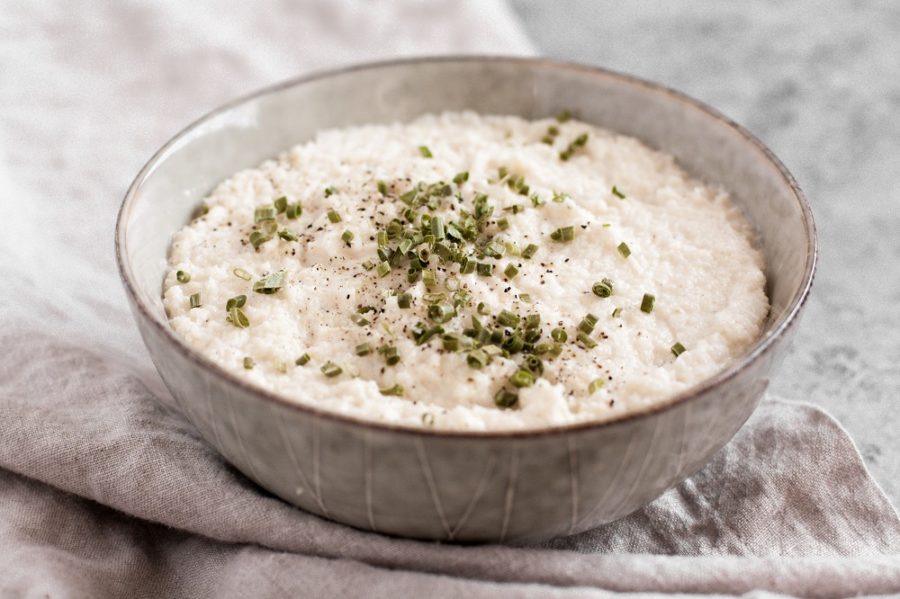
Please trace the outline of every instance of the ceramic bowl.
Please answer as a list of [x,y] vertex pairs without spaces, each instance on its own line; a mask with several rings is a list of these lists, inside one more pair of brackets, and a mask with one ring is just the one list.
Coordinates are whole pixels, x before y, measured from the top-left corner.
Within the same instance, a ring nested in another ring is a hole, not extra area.
[[[174,136],[141,170],[126,194],[117,222],[116,249],[121,276],[139,329],[159,372],[186,417],[227,460],[266,490],[303,509],[355,527],[401,536],[452,541],[533,542],[582,531],[622,517],[643,506],[697,470],[736,433],[756,407],[790,341],[812,281],[816,256],[816,235],[809,206],[785,166],[752,135],[711,108],[670,89],[610,71],[539,59],[451,57],[378,63],[307,76],[270,87],[215,110]],[[692,175],[727,188],[758,230],[765,259],[771,311],[760,339],[737,361],[717,375],[649,409],[608,422],[501,433],[446,432],[368,422],[285,400],[233,375],[187,346],[168,325],[160,296],[169,241],[214,185],[238,170],[251,167],[325,128],[409,120],[423,113],[465,110],[543,118],[569,108],[583,120],[632,136],[673,155]]]

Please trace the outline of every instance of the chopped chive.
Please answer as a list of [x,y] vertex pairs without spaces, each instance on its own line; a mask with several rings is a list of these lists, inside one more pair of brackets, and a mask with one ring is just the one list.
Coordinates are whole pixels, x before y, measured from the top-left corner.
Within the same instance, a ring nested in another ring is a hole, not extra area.
[[348,229],[343,232],[341,236],[342,240],[349,245],[353,240],[355,236],[353,232],[352,231]]
[[537,313],[533,313],[528,315],[525,319],[524,325],[526,330],[534,329],[540,326],[541,319],[541,315]]
[[617,247],[618,251],[623,257],[627,259],[631,255],[631,251],[629,247],[625,242],[621,242]]
[[502,408],[512,408],[518,403],[518,395],[510,390],[502,388],[494,395],[494,402],[497,407]]
[[341,222],[342,218],[338,212],[332,208],[327,211],[327,216],[328,220],[332,223],[336,223]]
[[337,192],[337,188],[333,186],[329,186],[325,188],[324,192],[324,196],[327,198]]
[[180,283],[185,283],[190,282],[191,278],[190,274],[179,269],[176,273],[176,280]]
[[302,215],[302,206],[299,202],[288,205],[285,210],[285,218],[292,220]]
[[611,315],[612,317],[616,318],[620,316],[622,311],[621,307],[616,307],[613,311]]
[[232,271],[235,276],[249,282],[252,278],[252,275],[244,269],[239,268],[236,268]]
[[225,310],[229,311],[233,308],[242,308],[245,304],[247,299],[246,295],[239,295],[228,299],[226,302]]
[[404,292],[397,296],[397,301],[398,307],[402,309],[406,309],[410,308],[412,301],[412,294]]
[[386,181],[380,180],[378,181],[377,182],[377,189],[380,194],[384,196],[386,196],[388,192]]
[[431,221],[431,229],[432,233],[437,241],[444,239],[446,235],[443,219],[439,216],[434,216]]
[[307,364],[311,359],[311,357],[308,353],[304,353],[299,357],[295,360],[295,364],[299,366],[303,366]]
[[509,279],[515,278],[519,271],[517,267],[513,263],[508,263],[504,271],[504,275]]
[[277,198],[273,203],[276,210],[279,214],[285,212],[288,205],[287,197],[283,196]]
[[381,261],[377,266],[376,271],[379,277],[383,277],[382,278],[391,272],[391,267],[388,261]]
[[554,328],[551,332],[551,338],[556,342],[562,343],[566,341],[568,337],[566,331],[562,328]]
[[364,356],[369,354],[372,352],[372,348],[369,343],[363,342],[365,343],[358,344],[355,348],[355,354],[358,356]]
[[399,384],[394,384],[393,386],[386,388],[380,388],[379,390],[380,394],[387,396],[403,396],[405,391],[403,386]]
[[400,361],[400,357],[398,351],[396,347],[391,345],[384,345],[378,348],[378,352],[382,355],[387,365],[392,366],[396,364]]
[[651,294],[644,294],[642,300],[640,308],[641,311],[650,314],[653,310],[655,302],[655,296]]
[[422,272],[422,279],[424,284],[427,289],[431,289],[437,286],[437,278],[433,270],[429,269],[424,269]]
[[454,176],[453,181],[457,186],[462,186],[469,178],[469,171],[463,171]]
[[577,333],[576,339],[579,343],[587,349],[592,349],[597,346],[597,342],[594,340],[587,334],[581,331]]
[[455,352],[460,350],[461,344],[461,339],[459,335],[454,333],[444,334],[442,338],[443,350]]
[[299,236],[295,232],[287,228],[283,228],[278,232],[278,236],[282,239],[289,242],[294,241],[299,241]]
[[580,322],[578,326],[578,330],[588,334],[592,333],[598,321],[598,317],[590,313],[587,313]]
[[249,236],[249,240],[255,249],[257,249],[264,243],[272,239],[273,237],[272,235],[268,235],[260,231],[252,231]]
[[686,351],[686,347],[679,342],[676,342],[671,348],[671,352],[676,358]]
[[434,414],[429,413],[423,413],[421,419],[424,426],[433,427],[435,422]]
[[365,326],[371,322],[359,313],[355,313],[350,316],[352,322],[358,326]]
[[283,269],[269,274],[254,283],[252,291],[263,294],[273,294],[280,290],[284,286],[286,273]]
[[226,321],[229,322],[238,328],[248,328],[250,324],[249,320],[243,310],[238,306],[233,306],[228,309],[228,313],[226,317]]
[[502,230],[506,230],[508,229],[510,225],[508,220],[505,216],[497,221],[498,228]]
[[467,364],[474,369],[481,369],[489,363],[490,358],[486,352],[482,349],[476,349],[468,353],[467,358]]
[[366,271],[370,271],[376,267],[376,264],[372,261],[367,259],[362,264],[362,266]]
[[612,194],[621,199],[625,199],[627,197],[614,185],[612,188]]
[[526,259],[531,259],[537,252],[539,248],[536,244],[530,243],[522,250],[522,257]]
[[494,265],[489,263],[478,262],[476,268],[478,275],[483,276],[492,276],[494,267]]
[[253,369],[255,365],[254,359],[248,356],[243,358],[243,365],[244,369],[249,370]]
[[532,302],[532,298],[530,294],[526,293],[522,293],[519,295],[519,299],[523,302],[527,303],[531,303]]
[[476,309],[479,315],[489,315],[490,311],[486,304],[483,302],[479,302]]
[[568,109],[564,109],[555,116],[556,120],[560,123],[564,123],[568,121],[572,118],[572,114]]
[[563,202],[570,197],[567,194],[563,192],[553,191],[552,202],[561,203]]
[[535,379],[533,372],[523,369],[519,369],[510,377],[509,382],[516,387],[520,388],[533,386]]
[[604,379],[598,378],[590,382],[587,388],[588,394],[591,395],[603,387],[605,383]]
[[275,206],[271,205],[265,205],[256,208],[254,211],[254,223],[259,223],[265,221],[275,220],[277,214]]
[[558,242],[568,242],[573,240],[575,236],[575,230],[574,226],[566,226],[554,230],[551,234],[551,239]]
[[428,147],[424,145],[420,145],[418,149],[421,156],[425,158],[433,158],[433,154],[432,153]]
[[438,304],[433,304],[428,307],[427,314],[431,320],[441,324],[445,323],[452,319],[456,314],[455,308],[452,304],[444,303],[436,303]]
[[599,297],[603,298],[607,298],[611,296],[613,292],[613,285],[611,281],[607,278],[603,278],[602,280],[593,284],[592,289],[593,294]]
[[191,294],[189,298],[190,304],[190,309],[196,308],[201,306],[201,296],[199,292]]
[[611,223],[602,223],[602,225],[600,225],[604,228],[608,228],[611,227]]
[[343,371],[341,367],[331,361],[327,361],[320,369],[323,374],[327,377],[332,378],[340,375]]
[[497,321],[502,325],[515,328],[520,323],[521,317],[507,310],[502,310],[497,317]]

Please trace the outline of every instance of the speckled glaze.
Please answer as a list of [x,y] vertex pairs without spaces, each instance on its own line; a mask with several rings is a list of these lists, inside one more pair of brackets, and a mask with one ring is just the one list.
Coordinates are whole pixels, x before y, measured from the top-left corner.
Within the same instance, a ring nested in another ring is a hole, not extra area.
[[[402,536],[453,541],[533,542],[574,533],[626,516],[697,470],[734,435],[754,410],[789,342],[812,281],[816,255],[815,229],[809,207],[789,173],[760,142],[713,110],[674,91],[613,72],[537,59],[468,57],[412,60],[368,65],[293,80],[241,99],[203,117],[166,144],[140,172],[125,197],[117,224],[116,245],[119,268],[138,326],[157,368],[188,419],[224,457],[261,486],[301,508],[356,527]],[[724,185],[757,228],[767,263],[767,290],[772,306],[763,336],[740,361],[713,378],[646,411],[610,422],[512,433],[439,432],[370,423],[291,403],[238,379],[186,346],[170,329],[162,307],[161,288],[169,240],[213,186],[237,170],[252,166],[324,128],[412,119],[421,113],[465,109],[535,118],[553,115],[566,107],[586,121],[633,136],[674,155],[687,170],[706,181]]]

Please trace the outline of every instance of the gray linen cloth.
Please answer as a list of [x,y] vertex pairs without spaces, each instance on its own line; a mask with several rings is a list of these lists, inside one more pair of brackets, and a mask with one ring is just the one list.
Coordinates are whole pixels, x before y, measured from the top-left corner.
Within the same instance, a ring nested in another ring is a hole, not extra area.
[[396,55],[460,52],[531,52],[505,5],[497,2],[397,2],[361,7],[356,2],[250,3],[228,8],[200,3],[5,2],[0,13],[0,257],[0,518],[0,597],[487,596],[533,597],[606,596],[612,593],[783,594],[824,597],[900,592],[900,522],[841,426],[813,405],[768,398],[741,432],[704,470],[639,512],[615,523],[540,547],[452,546],[390,538],[345,527],[292,508],[256,487],[213,452],[177,412],[141,345],[118,284],[111,252],[114,215],[124,189],[143,161],[182,124],[234,95],[312,68]]

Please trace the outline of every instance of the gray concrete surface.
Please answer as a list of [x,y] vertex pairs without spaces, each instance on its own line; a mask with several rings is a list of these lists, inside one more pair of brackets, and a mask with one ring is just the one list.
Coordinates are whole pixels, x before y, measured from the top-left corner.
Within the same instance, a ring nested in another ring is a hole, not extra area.
[[896,506],[900,503],[900,2],[840,0],[748,3],[674,0],[663,2],[560,1],[512,0],[512,4],[542,55],[618,69],[674,87],[713,105],[754,132],[786,162],[811,200],[819,229],[821,257],[814,291],[792,351],[772,385],[772,393],[821,405],[849,430],[872,473]]

